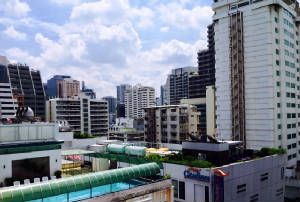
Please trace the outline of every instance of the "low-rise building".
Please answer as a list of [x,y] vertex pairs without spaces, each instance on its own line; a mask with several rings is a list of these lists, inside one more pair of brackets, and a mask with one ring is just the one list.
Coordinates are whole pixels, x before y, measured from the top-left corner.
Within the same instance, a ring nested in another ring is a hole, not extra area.
[[12,185],[15,181],[15,184],[22,183],[27,179],[31,182],[33,182],[34,178],[50,177],[55,175],[55,172],[61,170],[61,145],[64,141],[59,141],[55,139],[55,135],[58,131],[57,125],[53,123],[25,123],[21,124],[10,124],[0,125],[0,160],[1,164],[0,171],[0,186],[7,186]]
[[107,101],[99,99],[91,99],[88,97],[83,95],[81,96],[77,96],[70,98],[59,98],[51,99],[47,101],[46,110],[47,114],[46,119],[49,122],[54,122],[60,120],[64,120],[68,121],[70,126],[72,127],[73,131],[77,132],[90,134],[94,136],[106,136],[108,131],[108,110]]
[[144,131],[139,131],[133,128],[121,128],[118,130],[110,130],[108,133],[108,140],[119,140],[123,142],[136,142],[145,141],[145,138]]
[[145,136],[147,142],[158,143],[176,143],[180,144],[182,141],[186,141],[189,137],[189,134],[197,134],[197,125],[199,121],[199,117],[200,113],[197,111],[196,107],[192,105],[185,104],[183,105],[167,105],[163,106],[153,107],[144,108],[145,112],[144,124]]

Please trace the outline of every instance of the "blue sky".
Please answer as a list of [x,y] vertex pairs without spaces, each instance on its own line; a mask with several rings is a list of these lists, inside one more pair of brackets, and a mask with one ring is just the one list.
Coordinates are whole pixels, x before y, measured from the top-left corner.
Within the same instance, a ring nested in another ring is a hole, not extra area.
[[197,50],[206,48],[206,28],[211,22],[212,11],[210,7],[212,0],[0,0],[0,55],[6,55],[11,62],[27,63],[30,67],[41,70],[43,82],[55,74],[67,74],[80,81],[84,80],[88,86],[95,89],[98,97],[116,94],[115,86],[122,83],[141,84],[155,87],[157,96],[159,92],[159,86],[165,83],[167,75],[172,68],[194,65],[196,66],[196,57]]

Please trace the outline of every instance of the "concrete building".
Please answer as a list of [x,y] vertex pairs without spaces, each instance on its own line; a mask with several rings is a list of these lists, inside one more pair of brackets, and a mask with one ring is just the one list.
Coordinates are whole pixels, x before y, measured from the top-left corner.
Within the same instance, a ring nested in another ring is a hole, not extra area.
[[41,77],[40,71],[31,69],[27,65],[19,64],[9,64],[5,67],[7,68],[7,73],[12,92],[14,98],[17,98],[18,105],[21,106],[30,107],[34,112],[34,116],[42,118],[40,119],[45,120],[45,102],[46,98],[42,82]]
[[125,91],[125,115],[128,119],[129,118],[139,119],[144,117],[144,113],[143,108],[154,106],[155,106],[155,89],[151,87],[143,86],[139,84],[137,85],[136,85],[130,89]]
[[47,89],[45,89],[46,95],[47,96],[47,100],[51,98],[53,98],[57,97],[57,81],[62,80],[66,78],[71,78],[70,76],[66,75],[56,75],[54,76],[48,80],[47,81],[47,85],[46,83]]
[[117,87],[117,104],[124,104],[125,102],[125,91],[130,89],[131,87],[131,85],[127,84],[122,84],[118,86]]
[[17,100],[13,98],[12,90],[11,89],[11,85],[9,81],[9,78],[7,73],[7,69],[5,65],[4,60],[1,64],[0,62],[0,115],[1,113],[0,119],[13,118],[16,111],[17,105]]
[[298,2],[293,0],[271,0],[235,1],[218,0],[213,3],[214,14],[213,19],[215,23],[216,79],[217,131],[219,138],[227,140],[236,140],[243,141],[246,148],[258,149],[262,147],[271,147],[288,149],[288,166],[295,166],[300,157],[299,142],[300,136],[299,108],[300,110],[299,97],[299,16],[300,12]]
[[75,96],[78,96],[80,92],[80,82],[71,78],[64,78],[66,79],[58,80],[57,83],[57,97],[62,98],[67,98]]
[[144,124],[145,128],[144,127],[146,142],[159,143],[174,143],[181,144],[182,141],[186,141],[189,137],[188,133],[189,134],[197,134],[197,125],[199,121],[199,117],[200,113],[198,113],[196,107],[191,105],[164,105],[166,106],[152,107],[144,108],[145,112]]
[[195,106],[200,114],[199,117],[199,121],[197,127],[197,133],[201,135],[205,135],[216,136],[216,118],[215,97],[215,90],[214,86],[207,86],[206,89],[206,94],[205,98],[181,99],[181,104],[189,104]]
[[54,176],[55,171],[61,170],[61,144],[64,142],[55,140],[55,135],[58,131],[57,125],[53,123],[33,123],[35,124],[26,123],[22,124],[16,124],[4,125],[0,124],[0,160],[2,165],[0,168],[1,175],[0,176],[0,185],[5,186],[11,186],[14,181],[18,181],[22,185],[25,179],[29,179],[32,184],[34,179],[35,178],[40,178]]
[[206,87],[209,86],[214,86],[215,84],[215,51],[214,46],[215,48],[214,33],[214,24],[212,24],[208,26],[208,49],[204,50],[201,50],[197,53],[198,57],[197,56],[198,62],[198,72],[191,75],[190,74],[189,81],[189,98],[205,98],[206,94]]
[[165,97],[164,102],[169,105],[175,105],[180,104],[180,100],[185,98],[189,98],[189,79],[190,75],[198,71],[198,67],[185,67],[181,68],[173,69],[169,75],[168,76],[165,86],[165,92],[166,96]]
[[91,99],[86,96],[76,96],[78,97],[66,98],[60,98],[50,99],[47,103],[47,113],[46,120],[49,122],[53,122],[61,120],[65,120],[69,122],[69,124],[75,132],[86,133],[90,134],[94,136],[106,136],[108,131],[108,108],[106,100],[95,99]]
[[103,97],[102,99],[107,101],[108,103],[109,120],[109,125],[116,123],[116,106],[117,108],[116,104],[117,106],[116,98],[112,96],[105,96],[107,97]]

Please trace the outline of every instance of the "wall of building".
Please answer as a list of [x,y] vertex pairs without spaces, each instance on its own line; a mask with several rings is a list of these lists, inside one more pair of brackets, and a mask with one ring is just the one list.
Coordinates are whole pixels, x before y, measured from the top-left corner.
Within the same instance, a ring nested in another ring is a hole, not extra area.
[[0,176],[0,183],[4,182],[5,178],[9,178],[12,177],[12,161],[16,160],[20,160],[33,158],[44,157],[49,157],[50,171],[50,175],[52,175],[53,176],[55,171],[60,170],[61,170],[61,150],[49,150],[45,151],[39,151],[35,152],[23,153],[10,154],[0,155],[0,163],[1,161],[0,171],[1,175]]

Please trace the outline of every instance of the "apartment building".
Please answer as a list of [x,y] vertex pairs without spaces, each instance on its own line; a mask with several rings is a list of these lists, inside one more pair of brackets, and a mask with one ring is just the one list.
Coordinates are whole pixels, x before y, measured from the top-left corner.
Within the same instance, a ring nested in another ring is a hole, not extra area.
[[176,105],[180,104],[180,100],[183,99],[189,98],[189,78],[192,74],[197,72],[199,68],[195,67],[189,67],[178,68],[171,71],[171,74],[169,74],[164,88],[165,94],[164,103],[170,105]]
[[125,91],[125,116],[128,118],[140,119],[144,117],[144,112],[143,108],[154,106],[155,106],[156,102],[155,97],[155,89],[151,87],[143,86],[139,84],[135,86],[134,86],[130,89]]
[[108,106],[107,101],[98,99],[91,99],[87,96],[77,96],[69,98],[57,98],[48,100],[46,109],[47,113],[46,120],[49,122],[54,122],[60,120],[64,120],[68,121],[73,130],[74,131],[82,133],[86,133],[90,134],[94,136],[106,136],[108,131]]
[[300,11],[298,2],[294,0],[235,0],[231,1],[221,0],[215,0],[213,6],[215,13],[213,17],[215,30],[216,72],[217,133],[221,139],[243,141],[246,148],[258,149],[262,147],[273,147],[286,149],[288,154],[288,161],[287,166],[294,166],[300,158],[300,135],[299,70],[299,31]]
[[47,97],[47,99],[51,98],[58,97],[57,94],[57,82],[60,80],[62,80],[66,78],[71,78],[70,76],[66,75],[54,75],[53,77],[48,80],[47,81],[47,85],[46,83],[47,88],[45,89]]
[[62,98],[66,98],[74,96],[78,96],[80,92],[80,82],[71,78],[65,78],[61,80],[58,80],[57,83],[57,97]]
[[144,108],[145,112],[144,127],[146,142],[163,143],[172,143],[179,144],[183,141],[187,140],[189,138],[189,134],[197,134],[197,125],[199,121],[199,117],[200,113],[198,112],[196,107],[192,105],[182,104],[184,105],[169,105],[153,107]]

